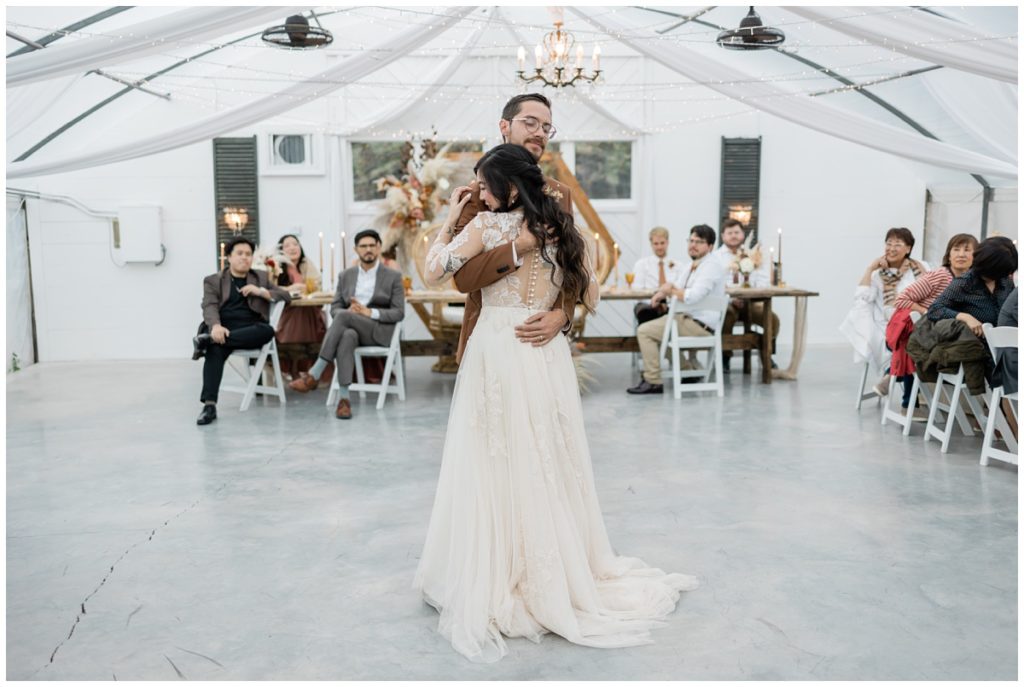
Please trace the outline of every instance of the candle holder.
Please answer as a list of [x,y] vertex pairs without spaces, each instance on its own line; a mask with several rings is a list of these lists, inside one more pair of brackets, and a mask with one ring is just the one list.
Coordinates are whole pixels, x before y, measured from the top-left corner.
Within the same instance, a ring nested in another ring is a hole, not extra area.
[[782,277],[782,265],[781,261],[775,261],[775,282],[774,286],[782,288],[785,288],[786,284]]

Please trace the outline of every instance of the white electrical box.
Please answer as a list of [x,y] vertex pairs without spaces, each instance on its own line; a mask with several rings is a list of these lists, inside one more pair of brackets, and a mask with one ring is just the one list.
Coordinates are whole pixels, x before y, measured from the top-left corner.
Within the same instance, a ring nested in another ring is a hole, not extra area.
[[120,258],[126,262],[137,262],[159,263],[163,260],[161,209],[160,205],[130,205],[119,207],[114,232],[115,247],[119,250]]

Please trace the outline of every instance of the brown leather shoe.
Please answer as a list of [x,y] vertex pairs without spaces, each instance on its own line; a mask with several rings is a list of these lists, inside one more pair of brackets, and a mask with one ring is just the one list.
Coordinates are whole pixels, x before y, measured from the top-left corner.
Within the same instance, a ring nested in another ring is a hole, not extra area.
[[344,398],[339,400],[336,411],[336,417],[339,419],[351,419],[352,415],[350,402],[349,399]]
[[314,390],[318,387],[318,380],[313,377],[306,372],[300,372],[299,378],[288,383],[289,388],[301,393],[305,393]]

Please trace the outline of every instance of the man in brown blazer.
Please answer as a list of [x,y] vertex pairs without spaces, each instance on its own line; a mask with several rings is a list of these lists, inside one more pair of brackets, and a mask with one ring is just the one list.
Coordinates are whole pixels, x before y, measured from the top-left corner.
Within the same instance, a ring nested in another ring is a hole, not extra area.
[[271,300],[291,300],[286,290],[271,284],[266,271],[251,270],[254,246],[248,238],[236,237],[226,245],[228,267],[205,278],[203,283],[204,293],[202,303],[203,323],[208,331],[195,336],[193,360],[205,356],[201,397],[203,407],[196,424],[205,425],[216,420],[216,404],[224,366],[232,351],[238,349],[258,349],[271,340],[275,333],[269,322]]
[[[477,322],[482,304],[481,289],[495,282],[523,265],[523,255],[536,248],[536,238],[525,231],[515,242],[500,246],[472,258],[455,273],[454,282],[459,291],[468,294],[456,357],[460,361],[467,342]],[[504,142],[522,145],[539,161],[549,140],[554,136],[556,131],[551,122],[551,102],[544,96],[536,92],[514,96],[504,107],[499,125]],[[537,346],[543,346],[560,332],[569,332],[575,311],[575,303],[564,303],[561,294],[550,311],[531,316],[515,329],[519,340]],[[461,231],[478,213],[488,210],[480,199],[478,184],[474,180],[470,185],[472,195],[456,223],[455,232]],[[564,211],[573,214],[570,189],[556,180],[547,178],[548,193],[558,199]]]

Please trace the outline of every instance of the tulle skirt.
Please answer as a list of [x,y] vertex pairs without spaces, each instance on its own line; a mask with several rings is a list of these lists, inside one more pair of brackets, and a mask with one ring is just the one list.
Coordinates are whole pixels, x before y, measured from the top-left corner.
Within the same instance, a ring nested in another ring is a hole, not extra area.
[[648,567],[642,560],[614,555],[607,536],[596,495],[575,370],[566,338],[560,335],[542,348],[518,342],[512,330],[534,311],[522,308],[486,306],[483,310],[465,351],[456,381],[434,506],[414,585],[440,613],[439,632],[461,653],[475,662],[495,662],[508,652],[503,637],[525,637],[537,642],[548,631],[580,645],[609,648],[651,643],[649,631],[674,609],[680,592],[697,588],[696,578]]

